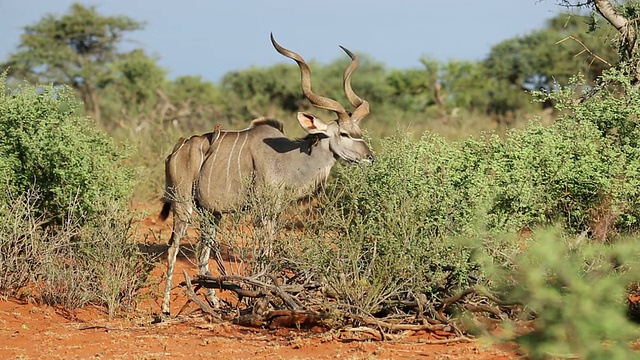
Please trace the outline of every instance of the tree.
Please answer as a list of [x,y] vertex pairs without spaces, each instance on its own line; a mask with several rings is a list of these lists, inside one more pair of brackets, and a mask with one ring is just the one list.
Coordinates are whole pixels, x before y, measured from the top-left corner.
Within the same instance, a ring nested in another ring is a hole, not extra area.
[[212,121],[226,125],[229,123],[228,118],[224,113],[232,111],[227,109],[229,105],[226,99],[230,94],[223,94],[217,86],[211,82],[205,81],[199,76],[180,76],[168,85],[167,91],[167,95],[173,107],[171,122],[175,125],[196,132],[205,129],[210,129],[212,125]]
[[446,118],[448,113],[455,107],[470,107],[478,104],[476,93],[478,89],[485,90],[486,78],[481,72],[481,68],[477,62],[452,60],[442,63],[434,58],[422,57],[420,61],[424,67],[423,69],[410,69],[406,71],[392,71],[387,78],[387,82],[393,90],[392,94],[400,103],[406,103],[407,94],[412,105],[424,108],[436,105],[440,117]]
[[[617,62],[617,57],[614,49],[601,40],[606,37],[605,31],[590,31],[589,17],[567,14],[561,14],[549,20],[545,29],[535,31],[527,35],[506,40],[493,47],[489,56],[485,61],[486,66],[492,76],[526,90],[550,90],[558,84],[566,84],[577,72],[581,72],[586,78],[588,82],[593,83],[610,64]],[[584,45],[590,52],[585,52]],[[566,41],[571,39],[576,41]]]
[[[263,116],[273,117],[278,107],[287,111],[297,111],[304,98],[300,89],[299,71],[292,65],[278,64],[267,68],[254,67],[244,70],[227,73],[222,80],[222,89],[233,96],[229,100],[243,110],[240,116],[244,118],[248,116],[258,117]],[[313,81],[317,83],[315,75]]]
[[68,13],[60,17],[49,14],[44,17],[36,25],[25,26],[18,52],[11,54],[8,61],[0,66],[3,69],[9,67],[9,76],[26,79],[31,82],[44,84],[48,83],[69,85],[76,91],[84,103],[85,111],[99,123],[101,122],[101,114],[98,90],[107,84],[112,76],[109,65],[124,55],[118,51],[117,46],[127,32],[141,29],[144,25],[126,16],[101,16],[93,6],[89,7],[76,3],[72,5]]
[[640,79],[640,45],[638,42],[638,18],[640,18],[640,1],[636,0],[625,1],[621,4],[616,4],[610,0],[559,0],[560,4],[569,8],[589,8],[593,11],[592,15],[594,28],[598,27],[598,20],[597,15],[601,16],[617,31],[617,38],[615,42],[620,58],[621,64],[636,84]]
[[114,99],[110,110],[115,110],[109,114],[112,119],[119,119],[118,124],[123,128],[131,130],[146,125],[152,120],[161,122],[171,107],[162,91],[165,81],[166,71],[157,64],[156,60],[148,56],[141,50],[135,50],[128,54],[124,54],[121,58],[110,65],[110,79],[101,91],[101,98]]

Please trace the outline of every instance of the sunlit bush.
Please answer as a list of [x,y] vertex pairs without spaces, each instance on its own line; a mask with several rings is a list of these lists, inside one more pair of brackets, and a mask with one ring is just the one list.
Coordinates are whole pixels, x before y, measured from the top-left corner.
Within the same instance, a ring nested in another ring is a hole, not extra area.
[[97,129],[90,119],[80,114],[80,107],[73,91],[65,86],[38,86],[24,85],[16,90],[7,92],[4,76],[0,78],[0,160],[0,184],[14,194],[20,194],[33,189],[37,194],[37,202],[32,208],[48,218],[56,218],[66,213],[70,204],[77,205],[76,212],[91,215],[101,211],[104,201],[126,203],[133,185],[133,171],[122,163],[128,153],[114,144],[112,139]]

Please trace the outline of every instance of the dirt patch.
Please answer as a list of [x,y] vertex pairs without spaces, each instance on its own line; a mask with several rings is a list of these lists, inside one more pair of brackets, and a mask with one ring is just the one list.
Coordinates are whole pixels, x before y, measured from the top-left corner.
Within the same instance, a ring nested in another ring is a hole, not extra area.
[[[486,345],[478,341],[446,343],[449,335],[410,331],[395,336],[391,341],[376,341],[365,331],[323,331],[319,329],[303,330],[282,329],[270,330],[243,327],[227,323],[211,324],[195,312],[193,306],[187,307],[177,319],[157,324],[152,323],[155,315],[160,312],[161,293],[166,267],[164,258],[160,256],[150,277],[142,300],[132,312],[110,319],[103,309],[91,306],[71,313],[56,308],[9,300],[0,302],[0,358],[34,359],[39,358],[59,359],[82,358],[132,358],[136,359],[225,357],[234,359],[251,358],[350,358],[409,359],[413,358],[438,359],[518,359],[514,345]],[[138,233],[152,246],[162,250],[171,232],[169,223],[158,223],[154,207],[149,207],[148,216],[138,224]],[[176,281],[181,278],[182,268],[192,275],[198,271],[189,258],[190,253],[186,250],[177,262]],[[176,314],[187,302],[186,296],[177,288],[172,291],[172,314]]]

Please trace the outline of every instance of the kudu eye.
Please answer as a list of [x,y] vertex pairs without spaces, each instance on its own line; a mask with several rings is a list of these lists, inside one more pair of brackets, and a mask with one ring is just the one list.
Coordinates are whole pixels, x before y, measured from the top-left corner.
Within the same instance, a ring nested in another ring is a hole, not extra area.
[[340,136],[343,137],[347,138],[350,137],[348,133],[345,133],[344,132],[340,133]]

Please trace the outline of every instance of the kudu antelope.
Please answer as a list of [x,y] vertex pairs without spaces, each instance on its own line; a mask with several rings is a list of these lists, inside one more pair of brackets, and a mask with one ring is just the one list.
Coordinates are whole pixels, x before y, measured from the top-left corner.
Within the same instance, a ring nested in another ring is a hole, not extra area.
[[[265,119],[254,120],[248,128],[240,131],[219,130],[180,141],[165,161],[166,186],[160,218],[164,221],[172,209],[174,222],[172,235],[169,241],[167,279],[162,306],[163,315],[168,316],[170,312],[170,295],[173,273],[180,242],[185,233],[194,205],[213,214],[217,225],[223,213],[241,209],[248,194],[269,186],[304,197],[318,188],[327,178],[331,168],[339,157],[353,163],[374,161],[372,153],[364,141],[358,124],[369,112],[369,103],[357,96],[351,87],[351,76],[359,64],[357,57],[346,48],[341,47],[352,60],[345,72],[343,86],[348,100],[356,109],[350,114],[337,101],[315,94],[311,88],[311,76],[309,67],[300,55],[279,45],[271,34],[271,42],[279,53],[295,61],[300,69],[302,90],[305,97],[316,107],[333,111],[337,114],[337,120],[325,122],[311,114],[303,112],[297,113],[297,121],[308,134],[304,139],[292,140],[285,137],[280,123],[275,120]],[[219,252],[215,237],[215,227],[201,232],[196,252],[199,274],[207,274],[211,248],[219,260]],[[207,291],[207,299],[215,305],[217,301],[213,288]]]

